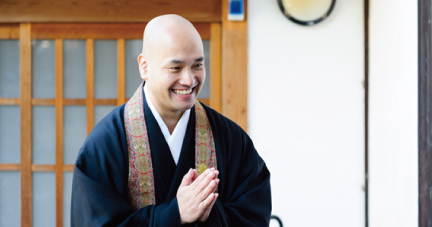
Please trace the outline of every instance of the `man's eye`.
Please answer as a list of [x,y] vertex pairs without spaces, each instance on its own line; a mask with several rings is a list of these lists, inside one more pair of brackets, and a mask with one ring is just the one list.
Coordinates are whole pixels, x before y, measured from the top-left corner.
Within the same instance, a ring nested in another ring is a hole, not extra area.
[[196,63],[195,67],[198,68],[202,67],[203,64],[201,63],[197,64]]
[[176,70],[177,71],[181,69],[181,67],[177,66],[175,67],[171,67],[172,70]]

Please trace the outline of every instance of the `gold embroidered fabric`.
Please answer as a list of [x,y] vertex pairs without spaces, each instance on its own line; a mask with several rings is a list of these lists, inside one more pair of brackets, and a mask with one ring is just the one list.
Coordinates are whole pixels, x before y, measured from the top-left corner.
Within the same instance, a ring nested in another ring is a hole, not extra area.
[[[124,117],[129,163],[129,173],[128,178],[129,198],[132,206],[137,209],[143,207],[156,204],[155,195],[155,184],[151,153],[146,123],[144,118],[143,95],[143,82],[133,96],[126,104],[124,112]],[[216,154],[213,134],[205,111],[202,105],[196,100],[195,107],[195,163],[199,174],[212,167],[217,168]]]

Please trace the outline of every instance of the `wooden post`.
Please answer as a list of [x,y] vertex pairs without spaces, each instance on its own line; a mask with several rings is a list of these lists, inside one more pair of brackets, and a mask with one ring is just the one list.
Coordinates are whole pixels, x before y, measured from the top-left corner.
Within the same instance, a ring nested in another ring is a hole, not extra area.
[[55,101],[56,117],[56,164],[55,168],[56,174],[56,226],[59,227],[63,226],[63,73],[63,39],[55,39],[55,52],[56,60],[55,64],[56,76],[56,97]]
[[31,207],[32,177],[31,167],[32,159],[32,121],[31,123],[32,116],[31,95],[32,97],[31,74],[31,25],[27,23],[20,24],[20,94],[21,98],[20,105],[21,127],[21,226],[26,227],[30,227],[32,219],[31,217],[32,211]]
[[221,63],[221,23],[211,23],[210,34],[210,75],[211,75],[210,82],[210,106],[217,111],[221,113],[222,111],[221,92],[222,92]]
[[86,101],[87,111],[87,133],[89,134],[94,126],[94,40],[92,39],[87,39],[86,44],[86,51],[87,73],[87,97]]
[[227,21],[228,9],[228,0],[223,0],[222,3],[222,113],[229,118],[238,124],[247,132],[247,97],[248,93],[247,84],[248,67],[247,60],[248,53],[247,48],[247,1],[245,0],[245,21]]
[[117,98],[117,106],[119,106],[123,104],[125,99],[125,40],[123,39],[118,39],[117,44],[117,72],[118,70],[117,79],[117,93],[118,91]]

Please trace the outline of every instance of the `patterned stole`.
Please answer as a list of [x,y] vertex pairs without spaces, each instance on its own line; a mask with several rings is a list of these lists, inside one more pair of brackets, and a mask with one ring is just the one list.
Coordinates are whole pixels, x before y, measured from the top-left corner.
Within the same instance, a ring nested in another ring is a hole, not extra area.
[[[126,103],[124,115],[124,119],[127,143],[129,163],[129,172],[128,179],[129,197],[132,206],[138,209],[150,205],[156,205],[155,194],[155,184],[150,147],[146,123],[144,118],[143,93],[143,82],[137,90],[131,99]],[[217,168],[216,156],[214,140],[211,128],[205,111],[202,105],[196,100],[195,107],[195,164],[199,174],[212,167]]]

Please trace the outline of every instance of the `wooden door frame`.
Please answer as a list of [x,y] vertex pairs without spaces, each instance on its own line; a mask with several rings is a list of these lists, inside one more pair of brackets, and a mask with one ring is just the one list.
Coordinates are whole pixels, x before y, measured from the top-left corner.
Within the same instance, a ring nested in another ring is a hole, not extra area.
[[[221,47],[212,47],[221,49],[221,61],[216,63],[220,65],[221,81],[215,82],[221,84],[221,90],[214,93],[220,92],[220,112],[238,124],[247,131],[247,59],[247,0],[244,1],[245,21],[227,21],[228,0],[208,0],[204,1],[186,0],[147,1],[135,0],[130,1],[106,0],[69,0],[59,1],[41,0],[36,3],[31,0],[19,0],[0,4],[0,22],[4,25],[15,23],[128,23],[145,23],[156,16],[170,13],[179,14],[193,23],[220,23],[222,36]],[[4,26],[9,37],[17,37],[16,30]]]
[[[97,24],[49,23],[32,23],[10,24],[3,26],[0,22],[0,39],[18,39],[20,44],[20,98],[0,98],[0,105],[11,105],[20,106],[21,136],[21,158],[20,163],[11,164],[5,163],[0,163],[0,171],[21,171],[21,226],[32,226],[32,172],[55,172],[56,190],[55,200],[56,204],[56,226],[63,226],[63,179],[64,171],[73,171],[74,164],[63,164],[63,107],[70,105],[77,105],[86,106],[87,112],[87,134],[94,128],[94,111],[95,105],[121,105],[127,101],[125,97],[125,69],[124,65],[125,49],[125,39],[141,39],[146,23],[108,24],[104,23]],[[87,97],[83,99],[64,99],[63,94],[63,39],[85,39],[86,45],[87,83]],[[94,41],[98,39],[114,39],[117,43],[117,99],[95,99],[94,94]],[[43,99],[32,97],[32,44],[33,39],[50,39],[55,41],[55,98]],[[55,106],[56,133],[55,142],[55,164],[32,164],[32,110],[32,106]],[[220,69],[221,25],[217,23],[194,23],[203,40],[210,40],[210,62],[211,84],[215,83],[210,92],[210,99],[198,99],[201,101],[219,111],[220,111],[220,92],[221,80]]]
[[[51,1],[45,0],[39,1],[36,5],[30,0],[20,0],[17,4],[7,3],[0,4],[0,39],[20,39],[20,59],[26,58],[20,61],[20,97],[11,99],[0,98],[0,105],[19,105],[21,109],[21,164],[0,164],[0,171],[21,171],[21,226],[32,226],[31,189],[32,172],[39,171],[52,171],[56,173],[56,186],[57,226],[62,226],[62,208],[63,178],[63,171],[73,171],[73,166],[63,164],[62,147],[62,136],[63,106],[82,104],[92,107],[100,101],[92,98],[92,94],[85,100],[65,100],[62,96],[62,68],[57,66],[62,65],[62,55],[61,40],[56,37],[49,37],[53,30],[57,31],[62,30],[62,38],[79,38],[78,30],[87,29],[87,37],[91,32],[94,38],[117,38],[112,31],[113,26],[124,38],[141,38],[144,24],[157,15],[172,13],[181,15],[198,27],[208,25],[208,29],[198,28],[200,35],[216,41],[210,44],[210,51],[217,54],[211,57],[210,70],[212,75],[222,75],[218,77],[211,77],[210,99],[212,107],[240,125],[243,129],[247,131],[247,19],[237,22],[227,21],[228,0],[217,0],[201,1],[187,0],[183,1],[167,0],[154,11],[150,10],[146,4],[155,7],[152,3],[148,3],[138,0],[129,5],[124,2],[109,0],[107,5],[97,1],[77,0],[68,0],[57,3],[62,5],[50,5]],[[56,39],[56,98],[52,100],[45,100],[31,99],[31,39]],[[56,165],[32,165],[31,136],[31,113],[32,105],[53,105],[56,109]],[[123,100],[108,100],[111,105],[119,104]],[[92,85],[91,77],[88,72],[88,85]],[[245,18],[247,18],[247,0],[245,4]],[[142,12],[137,12],[136,8],[147,8]],[[118,94],[118,99],[124,99],[124,94]],[[124,52],[124,46],[118,45],[119,50]],[[119,92],[124,93],[124,88],[119,88]],[[104,23],[112,23],[104,28]],[[93,126],[92,122],[88,122],[89,127]],[[87,40],[87,44],[91,44],[91,40]],[[118,86],[125,86],[120,82]]]

